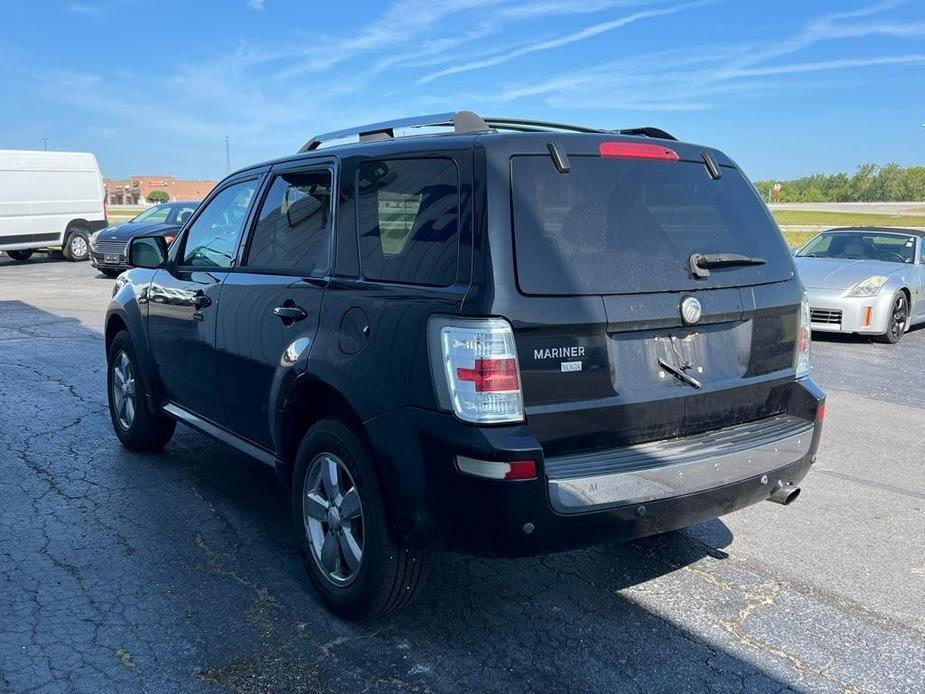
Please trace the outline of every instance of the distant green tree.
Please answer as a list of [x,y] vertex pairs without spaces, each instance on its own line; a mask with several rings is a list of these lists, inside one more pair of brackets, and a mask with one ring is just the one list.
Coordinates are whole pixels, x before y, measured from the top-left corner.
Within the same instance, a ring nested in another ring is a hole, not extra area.
[[164,203],[169,201],[169,196],[166,192],[158,190],[154,190],[147,194],[146,201],[150,203],[157,204]]
[[890,201],[925,201],[925,166],[902,167],[894,163],[882,165],[866,163],[859,166],[852,176],[842,172],[830,175],[818,173],[792,180],[768,180],[756,181],[755,185],[764,200],[768,200],[771,189],[775,183],[781,183],[783,189],[773,198],[782,202],[841,202]]

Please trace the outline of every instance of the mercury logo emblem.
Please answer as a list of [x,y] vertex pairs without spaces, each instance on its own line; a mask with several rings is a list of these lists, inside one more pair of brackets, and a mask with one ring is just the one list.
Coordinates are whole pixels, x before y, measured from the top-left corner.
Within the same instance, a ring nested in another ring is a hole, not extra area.
[[689,296],[682,301],[680,306],[681,314],[684,323],[689,325],[697,323],[700,319],[702,315],[702,306],[698,299]]

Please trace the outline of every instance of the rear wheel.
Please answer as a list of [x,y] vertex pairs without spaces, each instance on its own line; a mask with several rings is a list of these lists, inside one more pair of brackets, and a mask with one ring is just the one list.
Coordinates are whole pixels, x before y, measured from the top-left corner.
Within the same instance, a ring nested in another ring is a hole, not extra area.
[[81,227],[77,227],[69,231],[63,250],[63,254],[66,259],[73,262],[87,260],[89,256],[89,231]]
[[112,341],[108,354],[108,399],[113,428],[123,445],[134,450],[158,450],[168,443],[175,430],[175,421],[165,416],[151,412],[147,406],[148,389],[145,383],[128,333],[123,330]]
[[425,556],[423,552],[400,547],[387,520],[382,495],[370,457],[356,434],[340,421],[329,419],[316,423],[304,437],[297,454],[292,487],[292,515],[302,554],[311,582],[327,606],[336,613],[351,619],[361,619],[383,614],[406,606],[416,597],[425,581]]
[[24,250],[13,250],[7,251],[8,256],[13,260],[21,262],[26,261],[30,259],[34,252],[34,251],[30,249]]
[[907,295],[901,290],[894,299],[891,310],[886,332],[884,334],[877,337],[878,341],[890,344],[894,344],[899,342],[906,330],[909,319],[909,303]]

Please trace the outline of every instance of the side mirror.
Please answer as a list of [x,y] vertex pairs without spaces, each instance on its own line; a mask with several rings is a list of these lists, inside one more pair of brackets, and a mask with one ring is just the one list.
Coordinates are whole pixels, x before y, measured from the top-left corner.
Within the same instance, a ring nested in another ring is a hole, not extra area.
[[160,236],[143,236],[131,239],[128,248],[128,263],[133,267],[155,269],[160,267],[167,261],[167,240]]

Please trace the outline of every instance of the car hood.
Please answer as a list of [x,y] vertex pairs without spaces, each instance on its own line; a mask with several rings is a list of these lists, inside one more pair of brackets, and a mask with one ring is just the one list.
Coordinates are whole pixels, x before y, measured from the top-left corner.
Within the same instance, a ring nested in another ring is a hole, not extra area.
[[110,227],[102,230],[97,238],[99,240],[119,240],[126,241],[137,236],[154,235],[166,235],[174,233],[180,229],[180,225],[160,223],[126,223]]
[[847,290],[859,282],[873,275],[889,276],[895,273],[900,273],[909,267],[903,264],[872,260],[856,259],[798,257],[794,259],[800,277],[805,287],[821,289],[838,289]]

